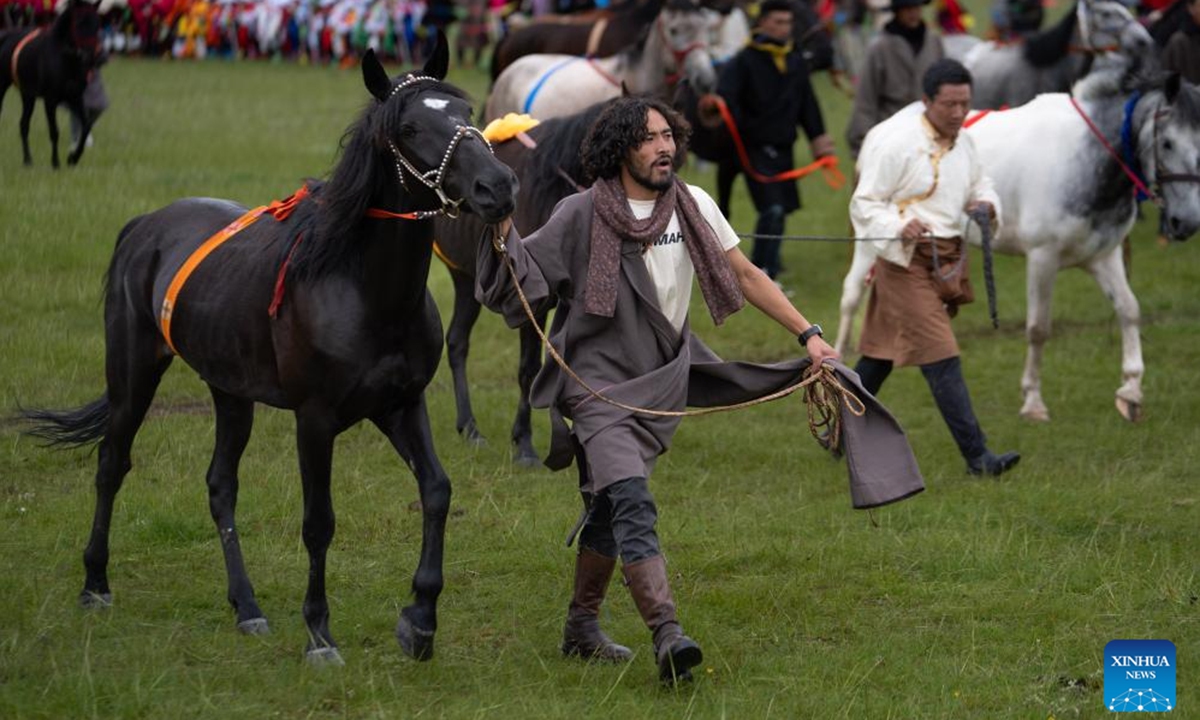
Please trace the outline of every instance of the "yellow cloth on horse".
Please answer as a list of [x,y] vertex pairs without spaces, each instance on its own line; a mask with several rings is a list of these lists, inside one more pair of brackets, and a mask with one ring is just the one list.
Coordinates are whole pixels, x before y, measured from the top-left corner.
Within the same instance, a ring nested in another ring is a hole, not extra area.
[[491,121],[483,131],[483,135],[489,142],[496,143],[511,139],[519,133],[524,132],[538,125],[540,121],[527,114],[508,113],[504,116]]

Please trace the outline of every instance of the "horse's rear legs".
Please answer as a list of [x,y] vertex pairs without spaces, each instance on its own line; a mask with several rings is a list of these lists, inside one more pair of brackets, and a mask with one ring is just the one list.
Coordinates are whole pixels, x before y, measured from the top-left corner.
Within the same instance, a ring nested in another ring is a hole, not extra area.
[[266,634],[269,630],[268,623],[257,603],[252,585],[246,572],[235,521],[235,514],[239,487],[238,467],[252,430],[254,409],[253,401],[232,396],[210,386],[216,413],[216,439],[213,457],[206,478],[208,488],[210,512],[218,532],[226,566],[228,587],[227,597],[236,614],[238,629],[247,634]]
[[110,334],[107,367],[108,385],[107,389],[108,419],[104,436],[100,444],[98,468],[95,480],[96,503],[89,541],[84,552],[85,584],[79,598],[83,607],[102,607],[112,604],[107,575],[109,555],[109,535],[115,498],[132,464],[130,459],[132,443],[150,405],[162,375],[170,364],[172,356],[156,357],[155,338],[123,338]]
[[1027,258],[1027,317],[1026,330],[1028,347],[1025,366],[1021,381],[1023,405],[1019,415],[1025,419],[1040,422],[1049,421],[1050,417],[1042,397],[1040,383],[1040,371],[1045,343],[1050,337],[1052,316],[1051,312],[1053,288],[1058,266],[1057,256],[1052,249],[1037,248],[1030,251]]
[[423,529],[420,559],[412,584],[414,602],[402,610],[396,630],[397,639],[405,653],[418,660],[427,660],[433,657],[434,636],[437,626],[437,601],[443,586],[443,559],[445,528],[451,497],[450,482],[435,453],[424,396],[419,400],[375,421],[413,471],[418,483],[423,515]]
[[22,142],[23,156],[23,164],[30,167],[33,163],[28,140],[31,119],[34,109],[36,99],[34,96],[22,94],[22,112],[19,124],[19,128]]
[[[520,465],[526,467],[535,467],[541,462],[532,442],[532,435],[530,391],[534,381],[542,365],[542,344],[540,338],[532,324],[526,323],[520,327],[520,354],[518,372],[518,381],[520,392],[517,412],[512,429],[511,438],[516,454],[515,460]],[[545,328],[546,311],[537,313],[536,320],[540,327]]]

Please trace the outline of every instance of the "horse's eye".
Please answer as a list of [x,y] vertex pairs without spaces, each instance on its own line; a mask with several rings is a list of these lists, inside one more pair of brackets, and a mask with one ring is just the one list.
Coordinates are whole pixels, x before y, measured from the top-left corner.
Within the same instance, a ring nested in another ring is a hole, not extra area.
[[417,128],[410,124],[404,124],[399,128],[398,135],[402,138],[410,138],[415,136],[418,132]]
[[1163,150],[1168,151],[1173,150],[1173,143],[1169,140],[1165,140],[1163,143]]

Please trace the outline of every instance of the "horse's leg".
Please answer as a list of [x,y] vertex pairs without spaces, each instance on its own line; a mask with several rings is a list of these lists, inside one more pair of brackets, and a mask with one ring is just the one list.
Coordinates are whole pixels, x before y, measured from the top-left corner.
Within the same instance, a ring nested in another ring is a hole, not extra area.
[[245,570],[235,519],[236,506],[239,486],[238,471],[240,460],[250,437],[253,423],[254,405],[252,401],[230,395],[210,385],[216,416],[216,438],[213,457],[206,478],[211,516],[217,528],[227,571],[227,598],[236,613],[238,629],[247,634],[266,634],[270,628],[257,603],[252,585]]
[[22,141],[23,155],[23,164],[27,166],[32,166],[32,157],[29,147],[28,138],[31,118],[34,110],[36,99],[33,95],[22,93],[22,114],[20,119],[19,126]]
[[425,400],[423,396],[418,400],[374,421],[413,471],[417,479],[423,516],[422,544],[419,564],[413,579],[414,602],[402,609],[396,629],[396,636],[403,650],[416,660],[427,660],[433,657],[434,636],[437,626],[436,604],[443,586],[443,558],[445,527],[451,496],[451,484],[434,450]]
[[52,167],[57,170],[60,166],[58,150],[59,129],[57,123],[57,102],[47,98],[43,98],[43,106],[49,131],[52,153]]
[[[518,380],[520,391],[517,413],[512,430],[512,441],[516,451],[516,463],[526,467],[534,467],[540,463],[540,459],[533,446],[532,439],[530,391],[534,380],[542,366],[542,346],[540,338],[532,325],[527,323],[520,326],[520,351]],[[541,327],[545,328],[546,312],[537,313],[536,320]]]
[[1051,311],[1053,287],[1058,268],[1057,249],[1053,247],[1039,247],[1029,251],[1027,259],[1027,324],[1026,329],[1028,346],[1025,366],[1021,382],[1021,387],[1024,399],[1020,415],[1027,420],[1043,422],[1049,421],[1050,417],[1041,395],[1040,384],[1040,371],[1044,346],[1051,333]]
[[298,452],[304,503],[302,537],[309,555],[309,579],[302,611],[310,637],[305,650],[308,662],[315,666],[338,665],[344,664],[329,628],[329,610],[325,585],[327,552],[335,532],[335,521],[330,488],[333,443],[335,436],[332,413],[326,409],[305,407],[296,411]]
[[850,268],[844,278],[840,306],[840,320],[834,348],[844,357],[850,349],[856,313],[866,292],[866,279],[875,262],[876,250],[871,244],[857,241],[854,245],[854,253]]
[[454,309],[446,334],[447,358],[452,373],[457,414],[456,429],[463,438],[473,445],[484,445],[487,439],[479,432],[471,404],[466,365],[469,349],[471,331],[480,314],[481,306],[474,296],[474,278],[452,268],[450,272],[454,287]]
[[1122,384],[1116,392],[1116,406],[1119,413],[1127,420],[1135,422],[1141,419],[1143,395],[1141,385],[1144,369],[1139,329],[1140,313],[1139,304],[1130,287],[1124,268],[1122,246],[1116,246],[1110,251],[1091,260],[1086,266],[1087,271],[1094,277],[1104,294],[1111,299],[1120,324],[1122,336]]
[[[134,438],[152,401],[162,375],[170,365],[173,356],[158,357],[158,332],[152,325],[139,327],[139,319],[133,312],[106,313],[107,337],[106,367],[108,416],[104,437],[99,446],[97,475],[95,479],[96,499],[92,528],[83,556],[86,582],[80,596],[80,604],[86,608],[111,605],[111,593],[108,582],[109,535],[115,499],[132,464],[130,457]],[[125,306],[126,297],[107,300],[108,307]]]
[[735,161],[726,159],[717,162],[717,175],[718,209],[725,218],[730,220],[731,206],[731,200],[734,183],[740,171]]

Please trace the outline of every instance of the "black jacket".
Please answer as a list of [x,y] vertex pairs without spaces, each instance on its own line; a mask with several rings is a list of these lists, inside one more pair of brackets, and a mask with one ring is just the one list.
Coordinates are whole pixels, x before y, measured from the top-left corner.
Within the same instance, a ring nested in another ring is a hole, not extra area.
[[780,74],[770,54],[747,46],[725,64],[720,73],[718,91],[730,109],[747,146],[773,145],[791,147],[797,138],[797,126],[802,127],[809,140],[826,133],[822,115],[809,79],[807,67],[800,53],[794,50],[787,57],[787,73]]

